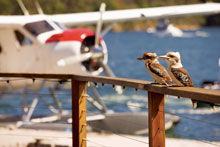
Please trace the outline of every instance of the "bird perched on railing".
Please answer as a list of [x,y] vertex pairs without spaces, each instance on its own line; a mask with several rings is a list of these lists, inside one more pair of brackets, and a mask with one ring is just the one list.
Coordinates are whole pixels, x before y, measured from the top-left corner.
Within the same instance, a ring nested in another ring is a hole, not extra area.
[[[167,61],[168,65],[168,70],[171,77],[173,81],[174,82],[175,82],[177,86],[181,86],[194,87],[194,85],[189,74],[188,73],[183,67],[183,66],[181,62],[180,53],[178,52],[168,52],[167,54],[163,56],[158,56],[162,59],[166,61]],[[197,108],[197,101],[193,99],[190,100],[192,100],[193,108]],[[213,109],[215,112],[215,109],[214,105],[210,104],[210,105]]]
[[158,56],[154,53],[146,52],[146,54],[145,52],[141,58],[137,58],[137,60],[143,60],[145,64],[145,66],[148,71],[153,78],[154,78],[155,82],[156,83],[160,84],[164,84],[168,86],[170,86],[172,81],[172,80],[165,68],[160,64],[158,60]]

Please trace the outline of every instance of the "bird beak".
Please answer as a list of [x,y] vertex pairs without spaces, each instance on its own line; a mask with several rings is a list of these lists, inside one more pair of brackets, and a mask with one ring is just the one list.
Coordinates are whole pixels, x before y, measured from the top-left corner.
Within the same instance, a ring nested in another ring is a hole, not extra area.
[[169,56],[168,58],[165,54],[164,56],[160,56],[158,57],[164,60],[169,60]]
[[142,58],[137,58],[137,60],[145,60]]

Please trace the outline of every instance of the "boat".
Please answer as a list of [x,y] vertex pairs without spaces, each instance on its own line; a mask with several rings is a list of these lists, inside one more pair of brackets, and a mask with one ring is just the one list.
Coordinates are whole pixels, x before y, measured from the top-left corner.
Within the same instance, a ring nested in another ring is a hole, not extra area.
[[176,27],[166,19],[162,19],[157,23],[156,28],[151,28],[147,29],[147,32],[151,34],[153,34],[159,37],[171,36],[174,37],[182,37],[183,35],[183,31],[180,29]]

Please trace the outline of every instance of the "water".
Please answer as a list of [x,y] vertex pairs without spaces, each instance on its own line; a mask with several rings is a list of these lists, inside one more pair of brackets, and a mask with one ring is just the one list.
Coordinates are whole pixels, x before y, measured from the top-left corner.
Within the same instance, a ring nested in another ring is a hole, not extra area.
[[[141,32],[111,32],[104,37],[105,40],[108,47],[109,55],[109,65],[116,75],[118,77],[135,79],[153,81],[152,77],[146,71],[143,62],[136,60],[137,57],[141,57],[144,52],[154,52],[158,55],[163,55],[170,51],[176,51],[180,52],[183,66],[188,70],[196,87],[200,87],[201,83],[205,80],[220,80],[220,68],[218,67],[218,63],[220,55],[220,28],[205,28],[195,31],[186,31],[184,37],[182,38],[167,37],[161,38],[149,34],[143,31]],[[178,99],[170,95],[169,97],[165,102],[167,112],[173,113],[182,116],[179,124],[174,128],[173,133],[181,138],[196,139],[211,141],[220,141],[220,127],[218,126],[187,119],[187,117],[200,120],[204,120],[210,123],[219,124],[220,120],[220,109],[218,109],[218,113],[214,113],[209,109],[203,109],[193,110],[192,108],[191,101],[187,99]],[[117,112],[130,112],[137,111],[135,112],[148,111],[143,107],[147,105],[147,91],[139,91],[139,95],[135,95],[135,90],[128,87],[123,95],[116,94],[111,85],[105,85],[105,89],[103,91],[99,85],[98,90],[102,98],[108,109]],[[23,96],[16,94],[16,98],[10,95],[6,95],[4,99],[0,99],[0,114],[6,114],[19,115],[22,113],[20,108],[23,104]],[[40,99],[38,107],[34,113],[35,115],[52,114],[50,110],[44,108],[53,103],[52,99],[44,95]],[[70,91],[64,90],[56,94],[62,103],[63,108],[70,112],[71,106]],[[97,110],[88,103],[88,109],[91,111],[97,111]],[[202,36],[196,35],[198,31],[207,34]],[[161,64],[167,67],[166,62],[160,60]],[[41,93],[48,93],[48,89],[44,89]],[[27,103],[30,104],[31,99],[28,99]],[[133,104],[137,107],[132,107]]]

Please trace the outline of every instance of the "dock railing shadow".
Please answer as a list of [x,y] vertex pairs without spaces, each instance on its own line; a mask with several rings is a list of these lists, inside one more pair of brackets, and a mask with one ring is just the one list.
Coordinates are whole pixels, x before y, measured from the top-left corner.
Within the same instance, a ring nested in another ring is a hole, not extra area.
[[24,73],[0,73],[0,77],[9,78],[23,78],[34,79],[38,78],[47,79],[55,79],[64,81],[69,80],[71,81],[72,89],[71,87],[72,93],[72,143],[73,147],[86,147],[87,142],[86,139],[86,125],[87,127],[86,118],[86,94],[87,82],[93,82],[96,84],[110,84],[115,86],[119,86],[133,88],[137,90],[144,90],[148,91],[148,104],[148,109],[149,145],[151,147],[165,147],[165,114],[164,95],[170,95],[197,100],[211,103],[215,103],[220,104],[220,91],[215,90],[211,90],[199,88],[189,87],[168,87],[164,85],[159,85],[153,84],[148,81],[130,79],[111,77],[96,76],[86,75],[60,74],[56,74]]

